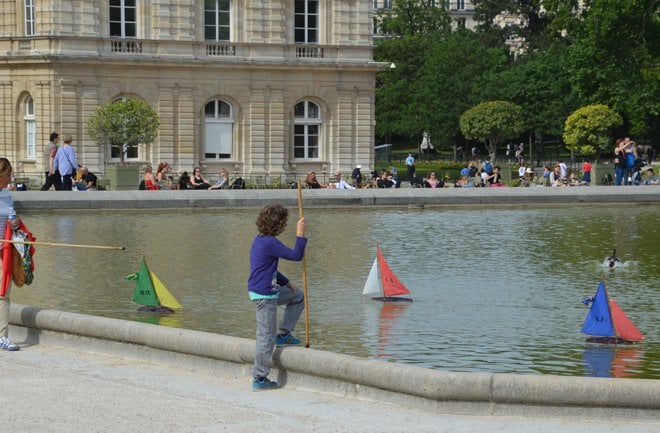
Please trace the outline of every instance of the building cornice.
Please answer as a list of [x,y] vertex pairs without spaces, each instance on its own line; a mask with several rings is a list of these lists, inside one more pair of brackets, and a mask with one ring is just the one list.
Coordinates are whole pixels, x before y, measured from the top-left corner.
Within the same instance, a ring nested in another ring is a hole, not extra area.
[[102,63],[112,62],[117,64],[130,63],[157,64],[162,67],[170,64],[179,68],[184,63],[198,67],[218,66],[229,67],[242,67],[295,68],[299,67],[315,69],[352,70],[378,71],[387,69],[388,64],[372,61],[373,46],[369,45],[317,45],[250,43],[142,40],[136,39],[112,39],[58,36],[46,37],[20,37],[0,38],[0,52],[4,52],[4,61],[8,63],[44,62],[55,63],[72,60],[77,62]]

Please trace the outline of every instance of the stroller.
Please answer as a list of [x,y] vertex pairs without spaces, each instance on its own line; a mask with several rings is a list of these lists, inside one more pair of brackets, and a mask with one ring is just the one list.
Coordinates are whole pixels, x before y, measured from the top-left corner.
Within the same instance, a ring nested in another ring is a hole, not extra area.
[[632,179],[632,185],[638,185],[643,184],[642,175],[647,169],[651,167],[645,160],[641,159],[637,159],[633,168]]

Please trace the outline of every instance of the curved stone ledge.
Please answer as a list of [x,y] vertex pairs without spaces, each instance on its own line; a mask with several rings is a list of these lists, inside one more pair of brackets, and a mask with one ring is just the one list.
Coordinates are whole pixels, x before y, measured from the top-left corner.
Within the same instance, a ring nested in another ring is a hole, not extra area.
[[[615,203],[660,203],[660,186],[594,186],[555,188],[548,187],[512,188],[460,188],[426,189],[416,188],[341,190],[303,190],[304,206],[312,208],[382,206],[456,206],[499,205],[604,204]],[[286,189],[262,190],[180,191],[95,191],[88,192],[40,191],[17,192],[13,194],[15,207],[19,210],[129,209],[169,209],[259,207],[271,202],[278,202],[291,207],[298,206],[298,190]]]
[[[299,347],[288,347],[276,350],[274,362],[278,381],[286,385],[326,392],[341,393],[351,397],[376,399],[449,413],[514,414],[545,416],[579,417],[590,416],[609,417],[634,416],[638,418],[657,419],[660,415],[660,381],[637,379],[619,379],[483,373],[463,373],[432,370]],[[28,343],[40,343],[42,337],[53,334],[65,336],[66,343],[78,348],[88,340],[100,341],[114,353],[130,346],[133,355],[151,351],[156,362],[175,362],[178,355],[201,359],[205,365],[224,363],[225,371],[248,378],[254,352],[254,340],[201,332],[13,304],[9,317],[15,333],[23,333]]]

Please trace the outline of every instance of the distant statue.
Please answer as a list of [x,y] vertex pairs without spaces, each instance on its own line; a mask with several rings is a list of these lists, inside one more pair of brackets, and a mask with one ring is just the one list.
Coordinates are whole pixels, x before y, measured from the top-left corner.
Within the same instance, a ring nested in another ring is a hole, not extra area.
[[422,153],[425,154],[429,155],[436,152],[432,144],[429,136],[427,132],[423,132],[423,138],[422,142],[420,146]]

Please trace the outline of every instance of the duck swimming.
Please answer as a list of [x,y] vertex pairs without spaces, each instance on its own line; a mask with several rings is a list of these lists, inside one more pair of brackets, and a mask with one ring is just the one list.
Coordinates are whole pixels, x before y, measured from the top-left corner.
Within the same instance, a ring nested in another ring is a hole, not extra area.
[[604,263],[607,267],[612,268],[616,267],[622,263],[622,260],[618,257],[616,255],[616,249],[614,249],[611,256],[606,257],[604,261]]

